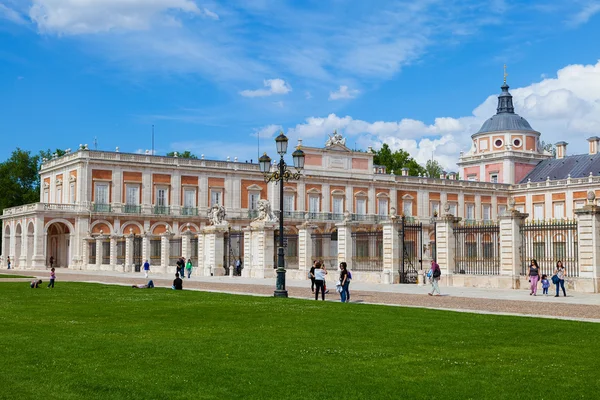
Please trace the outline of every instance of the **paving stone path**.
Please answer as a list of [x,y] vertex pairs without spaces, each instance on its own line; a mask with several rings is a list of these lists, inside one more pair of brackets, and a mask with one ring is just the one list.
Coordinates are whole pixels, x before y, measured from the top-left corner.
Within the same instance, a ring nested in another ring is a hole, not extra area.
[[[575,294],[558,298],[542,296],[533,297],[523,290],[492,290],[464,288],[446,288],[449,294],[441,296],[427,296],[428,286],[404,285],[387,285],[361,284],[357,282],[350,285],[351,303],[374,304],[430,308],[479,313],[504,314],[578,320],[593,322],[600,322],[600,294]],[[274,279],[258,279],[219,277],[194,277],[184,280],[184,289],[265,296],[273,296]],[[140,274],[124,274],[77,271],[57,270],[57,289],[61,281],[80,282],[91,282],[126,285],[146,283],[146,279]],[[288,292],[290,297],[304,299],[314,299],[309,281],[288,281]],[[170,287],[173,279],[167,275],[151,276],[157,287]],[[37,276],[46,281],[48,271],[28,271],[19,271],[19,274]],[[325,299],[332,301],[339,301],[339,295],[332,289]],[[9,272],[3,269],[0,273],[0,281],[18,281],[15,279],[2,279],[2,274]]]

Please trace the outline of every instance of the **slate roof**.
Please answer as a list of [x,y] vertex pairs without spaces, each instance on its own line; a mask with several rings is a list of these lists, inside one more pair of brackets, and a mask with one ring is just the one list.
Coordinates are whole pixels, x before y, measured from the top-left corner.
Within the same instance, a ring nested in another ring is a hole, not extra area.
[[541,162],[526,176],[522,179],[520,183],[525,183],[529,180],[536,182],[545,181],[548,177],[552,180],[566,179],[570,173],[571,178],[577,178],[588,177],[591,171],[595,177],[600,175],[600,153],[593,155],[586,154],[567,156],[561,159],[548,159]]
[[530,131],[535,132],[530,125],[527,120],[515,113],[512,99],[512,95],[508,91],[509,87],[505,82],[501,87],[502,91],[498,98],[497,114],[493,116],[484,122],[477,134],[491,132],[518,131]]

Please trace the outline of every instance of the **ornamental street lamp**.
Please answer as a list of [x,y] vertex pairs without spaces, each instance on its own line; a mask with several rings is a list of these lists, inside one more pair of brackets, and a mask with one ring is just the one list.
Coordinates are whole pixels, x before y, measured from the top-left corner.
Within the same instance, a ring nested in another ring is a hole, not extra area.
[[285,279],[284,244],[284,181],[295,180],[299,180],[301,176],[301,171],[304,167],[305,156],[303,151],[298,147],[292,154],[295,171],[290,170],[284,160],[284,156],[287,152],[288,138],[281,132],[275,139],[277,152],[280,156],[280,160],[277,166],[278,167],[274,172],[270,172],[271,164],[271,158],[265,153],[259,159],[260,169],[264,176],[265,182],[269,182],[273,181],[279,183],[280,189],[279,235],[278,258],[276,289],[274,292],[274,297],[288,297],[288,293],[285,287]]

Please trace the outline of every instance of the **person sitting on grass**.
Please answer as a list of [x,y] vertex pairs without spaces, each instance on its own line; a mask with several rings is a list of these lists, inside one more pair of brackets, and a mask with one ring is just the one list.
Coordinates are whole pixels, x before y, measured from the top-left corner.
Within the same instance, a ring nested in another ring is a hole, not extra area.
[[33,280],[30,284],[30,288],[40,288],[42,284],[42,280],[41,279],[39,280]]
[[147,284],[143,285],[132,285],[132,288],[149,289],[154,288],[154,285],[152,280],[150,280]]
[[176,273],[175,276],[176,277],[173,283],[172,289],[175,290],[181,290],[183,289],[182,284],[182,280],[180,277],[179,273]]

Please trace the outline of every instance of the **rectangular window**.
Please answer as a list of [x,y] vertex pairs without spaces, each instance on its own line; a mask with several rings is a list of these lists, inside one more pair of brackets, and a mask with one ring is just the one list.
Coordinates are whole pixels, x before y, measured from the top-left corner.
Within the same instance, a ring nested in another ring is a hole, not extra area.
[[477,180],[477,176],[475,175],[468,175],[467,178],[468,181],[475,181]]
[[484,204],[482,207],[483,220],[487,221],[490,220],[491,220],[491,205],[487,204]]
[[536,220],[543,220],[544,218],[544,204],[542,203],[538,204],[534,204],[534,212],[533,219]]
[[139,192],[140,188],[139,185],[127,185],[126,188],[126,205],[132,205],[134,206],[139,205]]
[[95,203],[98,204],[109,204],[109,187],[107,183],[97,183],[96,186],[95,199]]
[[44,192],[44,197],[43,195],[44,203],[49,203],[49,190],[45,189]]
[[289,212],[293,212],[295,208],[294,206],[295,204],[295,196],[292,194],[284,194],[284,211]]
[[334,197],[333,200],[333,213],[336,214],[343,214],[343,201],[344,201],[343,197]]
[[56,191],[56,203],[62,203],[62,187],[58,187]]
[[249,193],[249,199],[248,208],[251,210],[256,210],[257,208],[257,204],[259,199],[260,201],[260,193],[255,192],[253,193]]
[[75,183],[71,183],[69,187],[69,203],[74,204],[75,204],[76,200],[75,189]]
[[440,216],[440,203],[437,201],[432,201],[431,204],[431,216],[436,216],[434,215]]
[[364,198],[357,198],[356,201],[356,214],[361,215],[366,215],[366,199]]
[[403,214],[408,217],[412,216],[412,207],[413,203],[412,200],[404,200],[403,203]]
[[196,207],[196,191],[193,189],[185,189],[184,192],[184,207],[188,208],[192,208]]
[[319,211],[319,197],[317,196],[309,196],[309,212],[312,213],[318,213]]
[[452,215],[457,216],[457,204],[455,203],[449,203],[449,213]]
[[475,218],[475,205],[473,204],[467,204],[466,207],[466,219],[469,220],[474,220]]
[[507,210],[507,206],[505,205],[499,205],[498,208],[498,214],[499,216],[503,216],[506,215]]
[[490,174],[490,182],[493,183],[498,183],[498,174],[494,173],[495,174]]
[[168,206],[168,192],[166,188],[157,188],[156,197],[156,205],[160,207],[164,207]]
[[514,209],[520,213],[524,213],[525,211],[525,206],[523,205],[516,205]]
[[380,198],[378,201],[378,215],[379,215],[383,216],[388,215],[388,199],[386,198]]
[[585,205],[585,201],[576,201],[574,204],[574,208],[577,209],[583,208]]
[[554,219],[563,219],[564,217],[564,203],[560,202],[561,203],[555,203],[553,204],[554,210]]
[[211,190],[211,206],[214,205],[222,205],[222,191],[220,190]]

